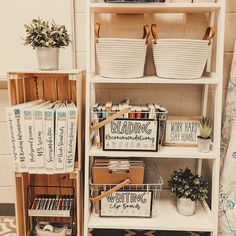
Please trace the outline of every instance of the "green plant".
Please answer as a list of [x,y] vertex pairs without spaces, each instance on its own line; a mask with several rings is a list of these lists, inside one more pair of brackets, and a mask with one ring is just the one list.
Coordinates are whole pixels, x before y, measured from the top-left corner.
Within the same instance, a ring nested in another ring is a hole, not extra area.
[[59,48],[67,46],[70,44],[70,36],[67,31],[64,25],[57,25],[53,20],[51,24],[49,24],[49,21],[45,21],[40,18],[36,19],[33,19],[31,23],[28,25],[25,24],[24,26],[26,30],[26,38],[23,38],[24,42],[25,41],[24,45],[29,45],[33,47],[34,49],[38,47]]
[[170,179],[168,182],[168,187],[170,192],[174,194],[178,198],[182,198],[182,197],[190,199],[193,201],[202,201],[206,199],[207,197],[208,189],[208,185],[207,181],[205,181],[198,175],[194,175],[188,167],[184,171],[183,169],[175,170],[172,174]]
[[204,116],[200,122],[200,134],[199,136],[204,139],[209,139],[211,137],[212,129],[212,124],[209,118],[205,117]]

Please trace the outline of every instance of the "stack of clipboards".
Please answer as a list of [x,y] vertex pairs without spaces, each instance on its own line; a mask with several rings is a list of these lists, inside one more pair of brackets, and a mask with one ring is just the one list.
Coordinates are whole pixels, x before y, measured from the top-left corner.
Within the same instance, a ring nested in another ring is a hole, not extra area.
[[93,165],[92,169],[93,183],[96,184],[118,184],[126,180],[127,179],[129,179],[131,184],[143,184],[144,180],[145,165],[143,161],[132,160],[126,159],[96,159]]

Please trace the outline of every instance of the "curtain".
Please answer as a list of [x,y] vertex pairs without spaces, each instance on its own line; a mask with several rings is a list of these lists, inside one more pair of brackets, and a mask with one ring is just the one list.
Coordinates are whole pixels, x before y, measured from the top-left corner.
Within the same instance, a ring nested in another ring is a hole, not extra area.
[[224,236],[236,236],[236,121],[236,58],[236,44],[235,42],[234,52],[229,83],[228,86],[227,93],[225,110],[223,116],[223,122],[221,144],[221,175],[220,182],[219,205],[219,235]]

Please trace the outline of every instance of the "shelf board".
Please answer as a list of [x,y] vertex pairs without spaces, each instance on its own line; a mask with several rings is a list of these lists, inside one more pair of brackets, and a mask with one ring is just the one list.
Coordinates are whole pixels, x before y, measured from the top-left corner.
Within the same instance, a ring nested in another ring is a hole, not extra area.
[[206,75],[199,79],[186,80],[172,79],[168,79],[160,78],[156,76],[147,76],[139,78],[129,79],[119,79],[107,78],[97,75],[91,78],[90,77],[90,82],[93,83],[121,83],[140,84],[144,83],[151,84],[218,84],[220,80],[218,79],[214,73],[209,73]]
[[54,70],[39,70],[37,69],[33,70],[35,69],[27,70],[22,69],[18,70],[11,70],[6,73],[11,74],[34,74],[51,75],[56,75],[61,74],[72,75],[80,73],[85,70],[83,69],[68,69],[62,70],[64,69]]
[[90,156],[105,157],[136,157],[157,158],[180,158],[207,159],[216,159],[217,157],[216,153],[212,151],[211,151],[207,153],[202,153],[198,152],[196,147],[171,147],[163,146],[161,150],[157,152],[152,152],[132,151],[104,151],[101,149],[97,149],[96,147],[92,146],[89,153]]
[[97,13],[131,14],[150,13],[204,13],[213,12],[221,8],[221,4],[219,3],[135,3],[137,4],[131,3],[91,3],[90,6],[92,12]]
[[93,212],[91,213],[88,225],[88,228],[93,228],[116,229],[134,229],[141,230],[145,229],[152,230],[158,230],[191,231],[196,231],[209,232],[213,231],[213,225],[211,224],[210,217],[207,210],[206,211],[200,203],[198,206],[195,215],[191,216],[183,216],[178,213],[176,209],[175,203],[175,199],[171,197],[167,191],[162,191],[160,199],[157,204],[157,215],[150,218],[126,218],[104,217],[100,217]]

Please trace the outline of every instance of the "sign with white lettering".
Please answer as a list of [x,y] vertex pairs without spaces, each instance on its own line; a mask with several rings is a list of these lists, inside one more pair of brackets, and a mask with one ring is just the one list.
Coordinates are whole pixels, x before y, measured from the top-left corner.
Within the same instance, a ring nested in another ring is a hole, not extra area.
[[103,217],[135,217],[150,218],[152,213],[152,204],[153,192],[151,191],[128,190],[119,190],[104,198],[100,201],[100,216]]
[[165,145],[170,146],[184,146],[189,147],[189,146],[193,147],[197,146],[197,137],[199,134],[200,121],[202,117],[168,117],[168,119],[166,125]]
[[138,119],[134,120],[128,119],[117,119],[104,126],[104,135],[103,150],[114,150],[121,151],[125,150],[134,151],[157,151],[157,139],[158,135],[157,126],[157,121],[150,119]]

